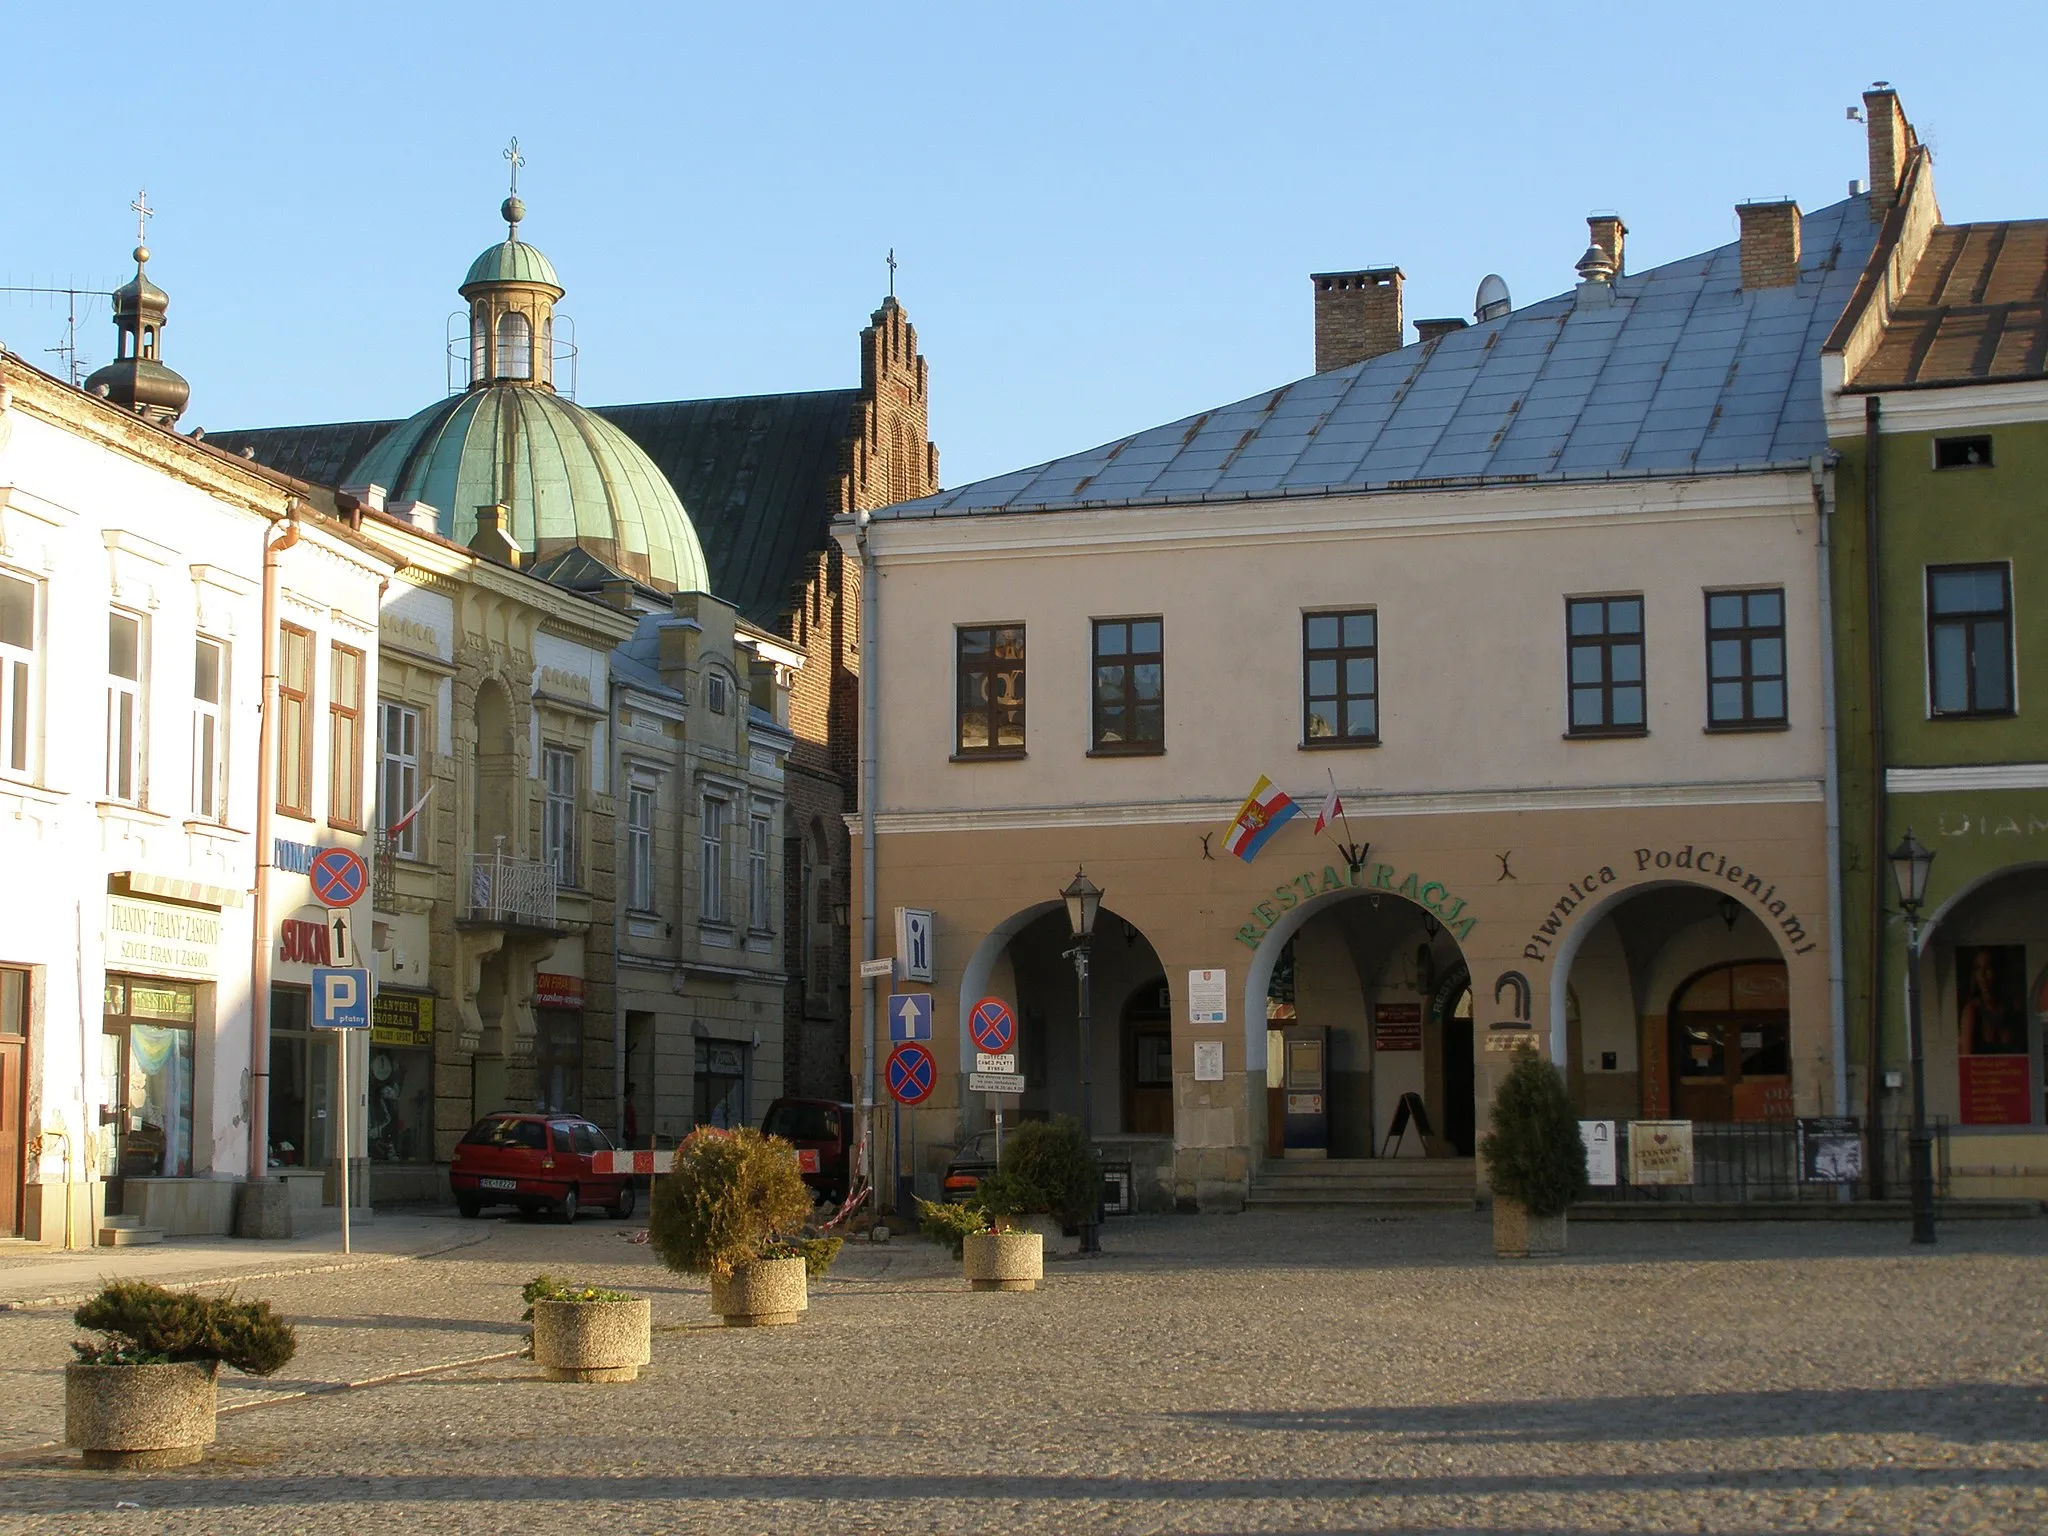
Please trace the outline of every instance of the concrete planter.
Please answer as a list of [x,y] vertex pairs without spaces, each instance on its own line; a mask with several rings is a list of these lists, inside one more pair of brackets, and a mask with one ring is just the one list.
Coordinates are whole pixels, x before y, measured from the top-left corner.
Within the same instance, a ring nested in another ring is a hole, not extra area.
[[215,1438],[217,1361],[140,1365],[97,1365],[74,1363],[66,1367],[66,1443],[82,1449],[85,1466],[100,1469],[150,1469],[182,1466],[197,1462]]
[[1547,1217],[1533,1217],[1519,1202],[1497,1195],[1493,1204],[1493,1227],[1496,1256],[1503,1258],[1551,1257],[1562,1256],[1566,1248],[1566,1215],[1562,1213]]
[[711,1279],[711,1309],[722,1318],[726,1326],[743,1327],[794,1323],[807,1307],[807,1274],[802,1257],[761,1261],[735,1270],[728,1279]]
[[533,1308],[533,1354],[548,1380],[607,1383],[636,1381],[640,1367],[650,1362],[651,1304],[646,1298],[615,1301],[535,1301]]
[[968,1235],[963,1240],[963,1259],[965,1276],[975,1291],[1033,1291],[1043,1275],[1043,1239],[1039,1232],[1011,1231]]

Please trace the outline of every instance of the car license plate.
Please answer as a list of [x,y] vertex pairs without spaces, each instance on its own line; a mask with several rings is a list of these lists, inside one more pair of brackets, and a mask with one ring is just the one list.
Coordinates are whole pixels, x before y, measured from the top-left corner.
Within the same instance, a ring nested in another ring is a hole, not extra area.
[[820,1160],[818,1151],[814,1149],[799,1149],[799,1161],[800,1171],[805,1174],[814,1174],[820,1172]]
[[479,1184],[482,1188],[498,1190],[517,1190],[517,1181],[512,1179],[494,1178],[479,1178]]

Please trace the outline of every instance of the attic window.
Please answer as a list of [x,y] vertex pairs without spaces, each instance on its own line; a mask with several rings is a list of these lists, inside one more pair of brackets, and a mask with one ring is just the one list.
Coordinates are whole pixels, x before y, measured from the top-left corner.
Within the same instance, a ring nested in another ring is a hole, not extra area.
[[727,681],[723,674],[714,672],[708,676],[706,697],[708,706],[714,714],[725,714],[727,710]]
[[1934,445],[1934,467],[1938,470],[1971,467],[1989,467],[1993,464],[1992,439],[1988,436],[1936,438]]

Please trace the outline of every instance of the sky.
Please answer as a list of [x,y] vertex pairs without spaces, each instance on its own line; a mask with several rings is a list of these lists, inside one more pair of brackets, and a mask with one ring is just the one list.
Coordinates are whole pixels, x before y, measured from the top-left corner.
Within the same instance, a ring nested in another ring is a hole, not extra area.
[[[1498,271],[1520,304],[1568,289],[1595,210],[1622,213],[1632,271],[1734,240],[1738,201],[1787,196],[1822,207],[1866,173],[1863,129],[1844,114],[1874,79],[1890,80],[1935,160],[1947,220],[2048,216],[2048,122],[2036,86],[2048,5],[1945,4],[1936,48],[1925,0],[1634,5],[1334,4],[602,4],[103,5],[89,27],[64,8],[16,1],[0,17],[0,286],[112,287],[130,276],[137,189],[148,189],[150,276],[172,295],[164,355],[194,386],[186,430],[409,416],[447,391],[447,325],[469,260],[503,236],[507,140],[520,140],[526,237],[555,262],[580,348],[576,396],[585,405],[847,387],[859,383],[857,334],[888,289],[887,253],[931,371],[930,423],[947,487],[999,474],[1253,394],[1312,371],[1311,272],[1396,263],[1405,270],[1407,317],[1470,315],[1480,277]],[[0,293],[0,345],[62,375],[64,301]],[[86,370],[113,353],[104,299],[84,309],[77,344]]]

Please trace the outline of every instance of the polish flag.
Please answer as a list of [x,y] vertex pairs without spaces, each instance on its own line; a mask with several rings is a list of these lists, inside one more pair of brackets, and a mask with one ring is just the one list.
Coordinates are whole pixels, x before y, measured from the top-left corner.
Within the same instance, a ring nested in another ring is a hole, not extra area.
[[1318,810],[1313,830],[1318,835],[1342,813],[1342,804],[1333,782],[1329,793]]
[[397,837],[411,824],[425,806],[432,793],[433,785],[430,783],[426,791],[405,815],[385,829],[387,837]]

